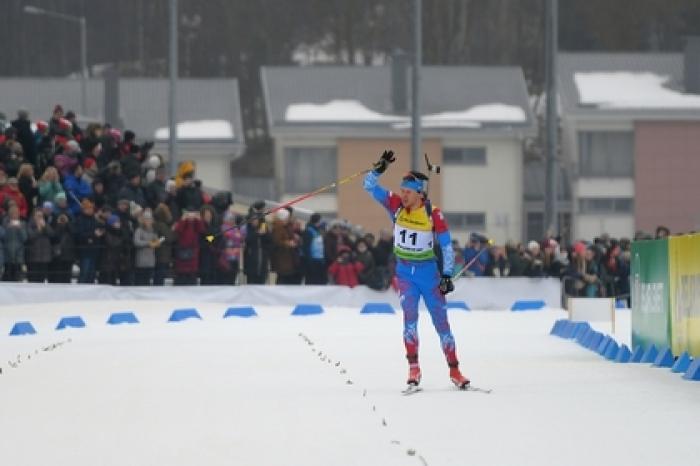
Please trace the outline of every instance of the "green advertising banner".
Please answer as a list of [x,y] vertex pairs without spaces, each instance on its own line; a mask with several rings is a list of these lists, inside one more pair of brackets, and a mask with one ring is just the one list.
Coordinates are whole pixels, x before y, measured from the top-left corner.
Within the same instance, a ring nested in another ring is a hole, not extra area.
[[677,357],[684,351],[688,351],[694,358],[700,356],[700,234],[670,238],[669,248],[670,270],[670,306],[672,351]]
[[669,318],[670,300],[668,239],[634,242],[632,246],[631,271],[632,341],[633,348],[640,346],[646,349],[653,343],[658,348],[671,345],[670,316]]

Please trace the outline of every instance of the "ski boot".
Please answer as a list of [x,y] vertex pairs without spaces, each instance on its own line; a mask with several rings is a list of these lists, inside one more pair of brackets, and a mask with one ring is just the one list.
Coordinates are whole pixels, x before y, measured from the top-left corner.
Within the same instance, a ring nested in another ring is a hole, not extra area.
[[416,363],[414,364],[410,364],[408,377],[407,381],[407,385],[412,385],[417,386],[420,384],[421,376],[421,370],[418,364]]
[[455,386],[461,390],[466,390],[469,386],[470,380],[462,375],[458,367],[456,366],[450,368],[449,376],[450,374],[450,379],[455,385]]

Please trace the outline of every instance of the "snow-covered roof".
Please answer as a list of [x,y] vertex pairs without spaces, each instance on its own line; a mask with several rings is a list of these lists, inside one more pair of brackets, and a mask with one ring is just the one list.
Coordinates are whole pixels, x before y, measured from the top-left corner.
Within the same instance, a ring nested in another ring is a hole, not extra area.
[[[356,100],[333,100],[324,104],[317,104],[305,103],[288,105],[285,115],[285,120],[292,122],[359,122],[363,123],[384,122],[391,122],[393,128],[400,129],[410,127],[410,117],[399,115],[383,114],[369,109]],[[527,121],[527,116],[521,107],[495,103],[475,106],[465,110],[424,115],[422,119],[422,126],[429,127],[454,127],[477,128],[483,123],[523,123]]]
[[688,94],[666,87],[671,81],[671,77],[667,75],[660,75],[649,72],[580,72],[573,75],[578,90],[580,105],[594,105],[600,108],[669,108],[700,108],[700,95]]
[[[270,128],[299,126],[319,128],[332,127],[336,132],[345,128],[383,128],[387,130],[402,130],[411,127],[410,114],[397,112],[392,105],[391,69],[387,66],[335,66],[312,67],[264,67],[261,74]],[[421,93],[422,127],[444,129],[518,128],[531,129],[534,123],[522,70],[514,67],[427,67],[422,68]],[[410,79],[407,79],[408,90],[406,98],[410,100]]]
[[686,93],[684,83],[684,56],[679,53],[606,53],[568,52],[559,54],[558,67],[558,77],[563,114],[597,118],[613,116],[632,121],[647,118],[655,119],[676,118],[700,119],[700,95]]
[[[177,128],[177,135],[179,140],[203,140],[212,139],[221,140],[234,138],[234,131],[230,122],[225,120],[199,120],[197,121],[186,121],[178,123]],[[169,138],[170,133],[168,127],[162,127],[155,130],[154,138],[158,140],[165,140]]]

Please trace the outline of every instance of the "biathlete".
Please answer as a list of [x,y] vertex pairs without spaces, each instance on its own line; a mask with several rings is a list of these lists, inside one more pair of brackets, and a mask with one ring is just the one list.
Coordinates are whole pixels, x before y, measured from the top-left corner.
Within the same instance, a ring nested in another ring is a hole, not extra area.
[[[455,341],[448,321],[445,295],[455,289],[451,279],[454,265],[454,254],[447,224],[439,208],[432,206],[425,194],[426,175],[413,170],[404,177],[400,186],[400,195],[390,192],[378,184],[379,177],[395,159],[393,151],[385,151],[364,180],[364,189],[389,212],[394,224],[393,249],[397,261],[396,270],[404,319],[403,335],[409,367],[408,386],[417,386],[422,378],[418,357],[419,342],[417,329],[419,300],[422,296],[431,316],[433,324],[440,338],[441,345],[447,361],[451,381],[460,389],[466,389],[470,382],[459,370]],[[439,270],[434,248],[436,238],[442,253],[442,271]]]

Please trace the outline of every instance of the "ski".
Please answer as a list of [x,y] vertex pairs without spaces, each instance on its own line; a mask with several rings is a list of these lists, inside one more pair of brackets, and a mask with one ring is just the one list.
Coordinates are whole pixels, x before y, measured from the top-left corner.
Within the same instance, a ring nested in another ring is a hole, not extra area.
[[492,389],[483,388],[479,387],[473,386],[469,384],[463,387],[456,387],[458,390],[463,391],[469,391],[482,393],[486,394],[490,394],[492,393]]
[[410,395],[411,395],[419,392],[423,390],[421,387],[415,384],[408,384],[406,388],[400,392],[405,396]]

